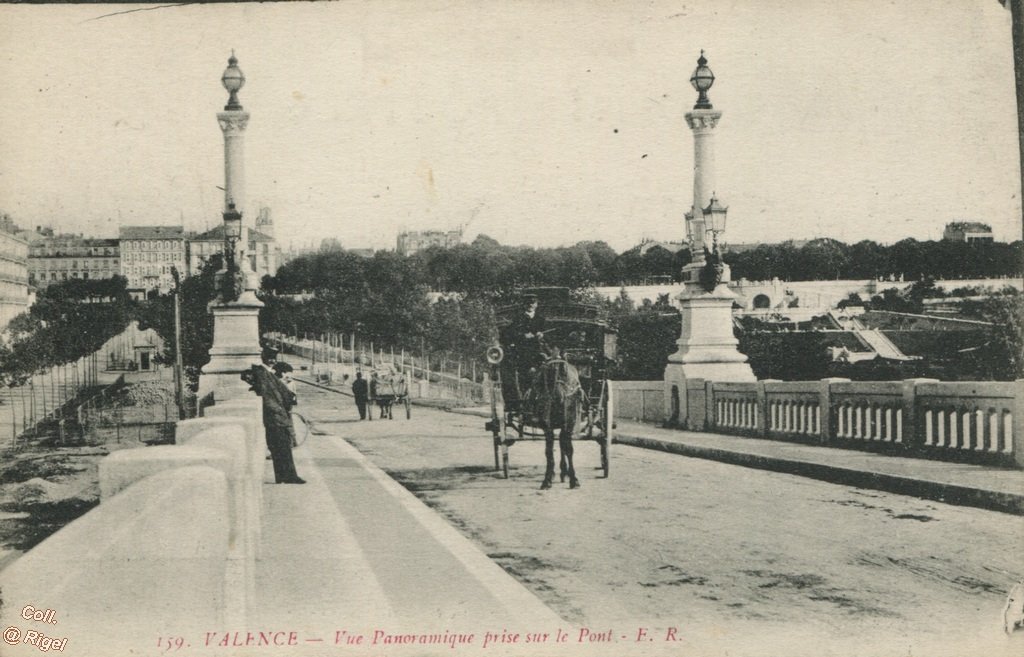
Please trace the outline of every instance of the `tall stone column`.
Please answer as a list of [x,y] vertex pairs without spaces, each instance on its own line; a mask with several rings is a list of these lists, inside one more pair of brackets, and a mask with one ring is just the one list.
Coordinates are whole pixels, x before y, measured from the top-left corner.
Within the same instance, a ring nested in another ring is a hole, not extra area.
[[[665,371],[665,418],[673,417],[672,400],[684,398],[687,379],[702,379],[708,381],[756,381],[746,356],[738,351],[732,323],[732,305],[737,296],[727,288],[731,273],[717,253],[717,234],[723,231],[713,225],[718,218],[724,220],[725,210],[716,199],[714,132],[723,113],[713,108],[706,94],[715,79],[702,53],[690,83],[699,91],[698,103],[685,116],[694,138],[693,201],[690,211],[686,213],[687,230],[691,246],[692,262],[683,269],[683,285],[673,298],[681,314],[681,329],[676,352],[669,356]],[[706,262],[706,250],[712,254],[713,262]],[[715,238],[709,241],[707,236],[712,230]]]
[[[218,299],[209,307],[214,318],[213,344],[210,351],[211,360],[203,369],[199,390],[200,397],[213,393],[215,402],[248,395],[248,386],[240,378],[241,373],[260,361],[259,310],[263,305],[255,295],[259,282],[245,255],[246,231],[242,222],[245,197],[244,135],[250,116],[238,101],[237,94],[245,81],[233,52],[221,81],[230,94],[228,103],[217,116],[224,140],[225,175],[224,222],[226,238],[236,229],[238,234],[233,239],[225,239],[225,267],[218,275]],[[226,264],[233,259],[238,272],[229,271]]]

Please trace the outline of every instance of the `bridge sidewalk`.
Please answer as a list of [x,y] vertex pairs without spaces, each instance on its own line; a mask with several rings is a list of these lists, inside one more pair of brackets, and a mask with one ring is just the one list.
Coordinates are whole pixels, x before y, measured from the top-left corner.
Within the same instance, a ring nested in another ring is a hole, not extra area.
[[[256,572],[255,604],[249,610],[249,626],[288,627],[311,649],[333,645],[336,631],[370,634],[378,629],[397,634],[419,631],[463,630],[484,627],[556,627],[566,623],[450,525],[325,425],[327,429],[294,450],[297,469],[307,485],[268,485],[264,486],[263,537]],[[272,466],[268,460],[264,481],[273,482]],[[347,430],[369,428],[352,423]]]
[[[617,420],[616,443],[813,478],[839,484],[879,490],[940,501],[951,504],[977,507],[1024,516],[1024,471],[986,466],[892,456],[870,452],[719,434],[668,429],[645,423]],[[451,409],[460,413],[489,417],[491,411],[485,408]],[[612,445],[611,468],[614,472],[614,449]]]

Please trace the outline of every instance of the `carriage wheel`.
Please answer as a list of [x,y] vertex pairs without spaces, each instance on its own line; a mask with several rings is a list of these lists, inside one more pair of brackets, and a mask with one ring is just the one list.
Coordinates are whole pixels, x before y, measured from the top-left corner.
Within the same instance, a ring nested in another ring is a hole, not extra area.
[[602,389],[599,410],[600,418],[604,434],[601,444],[601,463],[605,479],[609,476],[610,464],[610,450],[613,437],[614,415],[614,401],[611,383],[607,380],[602,384]]
[[406,420],[411,419],[411,401],[408,395],[404,398],[404,402],[406,414]]

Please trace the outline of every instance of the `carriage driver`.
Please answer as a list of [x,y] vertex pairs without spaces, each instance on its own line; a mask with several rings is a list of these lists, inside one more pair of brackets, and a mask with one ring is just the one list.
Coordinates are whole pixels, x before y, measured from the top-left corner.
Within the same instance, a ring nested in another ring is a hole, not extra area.
[[546,319],[537,312],[538,306],[537,296],[528,295],[523,298],[523,312],[513,318],[508,328],[508,346],[515,359],[516,370],[519,374],[520,388],[525,390],[530,380],[530,372],[541,365],[545,360],[542,345],[543,334],[546,329]]

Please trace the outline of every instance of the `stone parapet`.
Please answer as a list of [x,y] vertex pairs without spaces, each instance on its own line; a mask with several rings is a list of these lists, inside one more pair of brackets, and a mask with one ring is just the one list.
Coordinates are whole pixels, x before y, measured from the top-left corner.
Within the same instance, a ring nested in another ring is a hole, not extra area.
[[[0,617],[4,627],[25,625],[19,614],[25,604],[58,610],[59,624],[42,630],[49,636],[70,638],[64,654],[93,655],[136,655],[140,637],[177,636],[201,636],[201,632],[228,622],[225,588],[229,545],[229,483],[222,468],[205,465],[185,465],[156,472],[127,486],[32,549],[0,573],[4,602]],[[4,647],[4,656],[39,655],[39,648],[24,644]],[[157,448],[139,448],[139,452]]]

